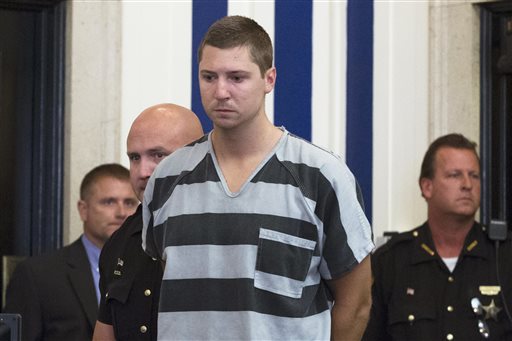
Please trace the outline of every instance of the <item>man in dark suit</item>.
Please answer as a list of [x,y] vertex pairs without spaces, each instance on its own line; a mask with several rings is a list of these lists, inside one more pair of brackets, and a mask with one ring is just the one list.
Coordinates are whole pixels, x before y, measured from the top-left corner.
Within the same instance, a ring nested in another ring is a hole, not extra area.
[[84,178],[81,185],[78,207],[84,230],[83,235],[70,245],[49,254],[30,258],[20,263],[12,275],[6,294],[6,304],[4,312],[22,314],[22,340],[91,340],[96,319],[99,299],[98,280],[98,259],[102,246],[114,231],[118,229],[128,215],[133,214],[139,202],[136,197],[131,186],[128,169],[117,164],[104,164],[93,169]]

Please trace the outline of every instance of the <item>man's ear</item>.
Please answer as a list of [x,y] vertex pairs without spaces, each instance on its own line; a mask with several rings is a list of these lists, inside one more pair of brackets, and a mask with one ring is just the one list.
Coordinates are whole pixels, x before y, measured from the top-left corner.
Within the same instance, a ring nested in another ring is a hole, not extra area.
[[86,221],[87,219],[88,211],[88,207],[87,202],[83,201],[85,200],[80,200],[77,202],[77,206],[80,217],[82,221]]
[[272,67],[265,72],[264,79],[266,84],[265,89],[265,93],[270,93],[274,88],[276,80],[276,68],[274,67]]
[[420,181],[420,187],[422,194],[422,195],[425,199],[429,199],[432,195],[432,179],[426,178],[422,178]]

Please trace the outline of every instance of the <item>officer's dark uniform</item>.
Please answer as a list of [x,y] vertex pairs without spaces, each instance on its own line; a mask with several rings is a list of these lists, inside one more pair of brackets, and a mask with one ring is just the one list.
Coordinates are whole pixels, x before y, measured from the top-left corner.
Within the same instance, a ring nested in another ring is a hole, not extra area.
[[148,256],[141,247],[142,219],[142,209],[140,204],[135,214],[127,218],[124,224],[115,232],[102,249],[99,262],[100,272],[100,286],[101,297],[98,320],[103,323],[113,325],[116,340],[157,340],[157,322],[160,285],[163,273],[162,265]]
[[[509,308],[512,308],[512,247],[510,232],[506,241],[499,243],[501,288],[497,283],[494,241],[489,240],[483,227],[476,223],[469,232],[453,273],[446,266],[436,252],[427,223],[411,231],[399,234],[377,250],[372,257],[372,268],[374,279],[372,290],[373,303],[370,320],[364,340],[485,340],[485,329],[479,328],[479,319],[483,327],[486,323],[489,334],[488,340],[512,340],[512,324],[507,317],[499,290],[504,290]],[[471,302],[476,297],[481,304],[481,312],[474,313]]]

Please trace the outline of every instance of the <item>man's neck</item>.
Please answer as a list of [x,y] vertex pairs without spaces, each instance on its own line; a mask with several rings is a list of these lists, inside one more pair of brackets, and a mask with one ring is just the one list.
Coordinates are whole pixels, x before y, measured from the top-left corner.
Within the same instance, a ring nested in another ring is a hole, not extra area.
[[211,135],[214,152],[220,168],[229,188],[230,192],[237,193],[249,177],[276,145],[283,133],[283,132],[272,124],[267,120],[262,126],[257,129],[254,128],[241,132],[242,129],[232,130],[223,130],[215,128]]
[[240,158],[251,157],[257,154],[264,154],[268,153],[279,139],[282,134],[282,132],[269,121],[265,120],[259,122],[255,122],[250,126],[239,127],[236,129],[222,129],[215,127],[212,133],[212,143],[216,155],[218,159],[227,158]]
[[432,238],[438,253],[441,257],[458,257],[460,254],[464,245],[465,240],[474,223],[474,217],[463,218],[457,217],[453,218],[451,217],[447,218],[445,217],[441,218],[429,215],[428,223],[432,236]]

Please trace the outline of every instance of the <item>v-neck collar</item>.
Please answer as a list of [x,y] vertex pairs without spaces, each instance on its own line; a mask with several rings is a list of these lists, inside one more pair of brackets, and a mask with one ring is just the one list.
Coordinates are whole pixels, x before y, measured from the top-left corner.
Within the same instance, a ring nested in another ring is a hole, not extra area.
[[212,135],[213,129],[208,135],[208,146],[209,152],[212,158],[215,169],[220,180],[224,191],[227,196],[234,198],[239,196],[244,190],[254,177],[265,165],[276,152],[285,142],[289,134],[287,130],[283,127],[278,127],[283,133],[276,144],[272,149],[260,163],[251,174],[244,182],[240,188],[238,192],[232,192],[229,188],[227,182],[221,169],[214,150],[212,143]]

